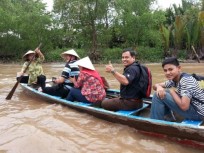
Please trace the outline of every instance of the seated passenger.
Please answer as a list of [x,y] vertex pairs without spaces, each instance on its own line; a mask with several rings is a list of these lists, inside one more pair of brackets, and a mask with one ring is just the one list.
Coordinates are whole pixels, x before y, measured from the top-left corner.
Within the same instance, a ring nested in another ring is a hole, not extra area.
[[[170,115],[173,119],[172,112],[171,114],[172,111],[179,115],[185,119],[196,120],[200,120],[204,119],[204,91],[200,88],[198,83],[195,78],[190,75],[185,73],[181,73],[181,67],[177,59],[173,57],[167,59],[165,59],[162,64],[163,69],[165,75],[168,80],[164,82],[153,85],[153,89],[156,91],[153,96],[152,101],[151,110],[151,114],[150,116],[152,119],[165,120],[165,117]],[[172,87],[176,87],[176,90],[173,88]]]
[[[44,56],[38,48],[37,47],[35,51],[30,50],[23,55],[23,59],[25,60],[25,63],[24,63],[22,68],[20,72],[17,72],[17,79],[21,79],[20,82],[21,83],[28,83],[28,85],[38,85],[42,87],[43,89],[45,86],[45,82],[46,78],[43,71],[42,64],[45,58],[44,57]],[[24,74],[24,71],[27,67],[28,66],[28,68],[26,72]],[[32,61],[29,66],[28,65],[30,61],[31,61],[32,59]]]
[[69,90],[70,87],[73,86],[73,82],[72,84],[68,79],[75,76],[77,77],[79,73],[79,69],[77,65],[75,63],[79,58],[78,54],[72,49],[67,51],[66,51],[61,54],[62,58],[67,62],[62,72],[61,76],[52,81],[56,84],[54,86],[50,87],[44,87],[46,88],[42,89],[42,92],[49,94],[49,95],[58,96],[62,98],[66,98],[68,94]]
[[74,88],[71,88],[69,93],[66,99],[69,101],[89,102],[90,102],[100,106],[101,101],[105,98],[106,94],[102,80],[99,74],[95,69],[92,63],[89,58],[90,57],[86,57],[82,59],[76,62],[76,63],[79,67],[80,71],[77,81],[75,77],[71,78],[70,77],[70,81],[74,83]]
[[124,49],[122,53],[122,62],[125,68],[123,74],[120,73],[116,71],[112,65],[112,64],[107,65],[106,68],[106,72],[110,73],[117,79],[120,84],[120,97],[114,98],[109,99],[102,101],[101,106],[105,109],[113,111],[124,110],[132,110],[141,108],[143,105],[142,98],[140,92],[141,92],[139,86],[138,88],[138,84],[140,76],[140,69],[138,65],[137,67],[137,62],[135,61],[136,55],[135,51],[130,48],[126,48],[128,49]]

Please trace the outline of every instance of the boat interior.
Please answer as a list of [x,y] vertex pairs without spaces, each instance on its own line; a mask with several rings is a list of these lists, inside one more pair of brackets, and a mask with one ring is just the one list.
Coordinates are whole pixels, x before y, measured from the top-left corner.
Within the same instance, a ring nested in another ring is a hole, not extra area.
[[[138,116],[142,117],[149,118],[150,112],[151,102],[151,98],[152,97],[143,99],[143,107],[139,109],[135,110],[126,111],[124,110],[116,111],[115,113],[120,115],[133,116]],[[181,123],[186,125],[199,126],[204,126],[204,121],[201,120],[201,121],[192,120],[184,119],[177,114],[175,113],[173,113],[174,118],[168,116],[166,117],[166,121]],[[108,89],[107,92],[107,98],[111,98],[118,97],[119,95],[119,90],[112,89]],[[82,106],[97,107],[97,109],[103,109],[95,105],[89,103],[79,102],[78,102],[74,102]],[[37,89],[36,87],[35,89]]]

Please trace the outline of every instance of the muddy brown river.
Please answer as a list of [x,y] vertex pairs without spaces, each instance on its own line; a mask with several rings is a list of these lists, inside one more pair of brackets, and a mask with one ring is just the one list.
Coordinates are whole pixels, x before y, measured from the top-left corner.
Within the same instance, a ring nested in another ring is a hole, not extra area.
[[[4,100],[16,82],[15,78],[16,74],[21,68],[21,64],[0,64],[0,142],[0,153],[137,153],[199,153],[203,153],[203,150],[184,146],[168,140],[145,135],[130,127],[119,124],[111,123],[94,117],[85,113],[80,112],[59,104],[54,104],[48,103],[36,97],[31,97],[23,92],[19,84],[11,100]],[[48,79],[49,79],[53,76],[59,76],[64,66],[64,63],[53,63],[49,64],[47,63],[42,66]],[[151,69],[153,77],[153,84],[160,82],[165,80],[161,66],[161,64],[147,64]],[[192,73],[192,72],[204,75],[204,63],[190,63],[188,64],[182,64],[183,71]],[[96,69],[104,76],[107,78],[110,84],[111,88],[119,88],[119,84],[113,76],[105,72],[105,65],[95,65]],[[116,68],[117,71],[122,72],[123,66],[119,64],[113,64]]]

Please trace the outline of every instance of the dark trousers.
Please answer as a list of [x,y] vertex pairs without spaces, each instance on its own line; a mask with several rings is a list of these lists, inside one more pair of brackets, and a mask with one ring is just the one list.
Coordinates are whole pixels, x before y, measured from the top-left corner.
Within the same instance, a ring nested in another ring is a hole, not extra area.
[[67,88],[62,84],[60,84],[50,87],[45,87],[42,91],[47,94],[60,97],[62,98],[66,98],[69,92],[69,89]]
[[[28,83],[29,76],[21,76],[21,78],[20,83]],[[20,79],[20,77],[15,78],[18,80]]]
[[85,102],[89,102],[83,94],[82,96],[81,90],[77,88],[71,88],[69,93],[66,99],[69,101],[74,101]]
[[[40,86],[43,90],[45,87],[46,76],[42,75],[41,75],[37,77],[37,85],[41,85]],[[15,79],[18,79],[16,80],[21,79],[20,82],[21,83],[28,83],[29,77],[30,76],[20,76],[23,78],[18,77]]]
[[88,101],[84,95],[82,95],[81,90],[77,88],[73,88],[75,87],[71,88],[69,93],[66,99],[69,101],[75,101],[87,103],[91,103],[93,107],[94,106],[97,107],[101,107],[101,101],[93,102]]
[[122,110],[132,110],[141,108],[143,105],[142,100],[126,99],[124,99],[119,97],[117,98],[108,99],[103,101],[102,100],[101,107],[107,110],[115,111]]

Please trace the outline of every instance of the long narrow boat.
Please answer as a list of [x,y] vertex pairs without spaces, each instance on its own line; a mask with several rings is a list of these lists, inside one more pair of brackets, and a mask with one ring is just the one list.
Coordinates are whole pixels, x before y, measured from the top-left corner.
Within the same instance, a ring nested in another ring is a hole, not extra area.
[[[71,108],[87,113],[99,118],[112,122],[123,124],[134,128],[145,134],[153,135],[158,137],[167,138],[177,142],[189,145],[197,148],[204,149],[204,125],[202,121],[198,121],[184,120],[176,122],[164,121],[152,119],[149,118],[149,115],[151,103],[151,99],[144,99],[143,101],[144,103],[142,108],[137,110],[127,111],[117,111],[115,112],[106,110],[93,106],[89,103],[79,102],[73,102],[43,93],[31,87],[26,84],[21,84],[22,88],[28,93],[35,96],[40,97],[40,98],[49,102],[63,104]],[[108,97],[113,97],[119,95],[119,90],[110,89],[107,92]]]

